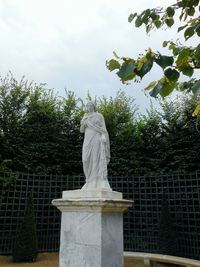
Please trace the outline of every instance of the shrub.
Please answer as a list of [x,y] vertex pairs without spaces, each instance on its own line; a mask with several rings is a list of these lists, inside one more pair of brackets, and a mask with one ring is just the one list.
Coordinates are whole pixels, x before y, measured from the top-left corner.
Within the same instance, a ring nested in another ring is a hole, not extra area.
[[168,204],[167,198],[165,193],[164,192],[163,196],[161,208],[160,218],[159,227],[158,246],[158,253],[167,255],[171,255],[178,256],[178,248],[176,234],[175,230],[171,216],[169,209]]
[[33,262],[36,260],[37,254],[37,241],[36,228],[34,212],[33,199],[32,193],[30,193],[28,198],[26,207],[25,214],[22,224],[17,236],[12,255],[14,263],[15,262]]

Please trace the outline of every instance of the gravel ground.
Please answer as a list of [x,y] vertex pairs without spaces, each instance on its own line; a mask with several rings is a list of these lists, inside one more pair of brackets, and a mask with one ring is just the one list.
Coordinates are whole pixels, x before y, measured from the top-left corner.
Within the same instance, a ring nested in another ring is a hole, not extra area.
[[38,253],[37,261],[33,263],[13,263],[12,260],[11,256],[0,256],[0,267],[18,267],[16,266],[25,267],[58,267],[58,253],[40,253],[39,255]]

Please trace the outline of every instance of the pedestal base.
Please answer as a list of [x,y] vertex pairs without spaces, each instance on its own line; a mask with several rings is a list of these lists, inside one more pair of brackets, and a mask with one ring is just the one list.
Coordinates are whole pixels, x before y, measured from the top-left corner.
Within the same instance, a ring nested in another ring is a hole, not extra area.
[[[83,190],[74,190],[76,198],[65,199],[68,196],[74,192],[70,191],[67,193],[63,192],[63,199],[57,199],[52,202],[62,213],[61,231],[60,250],[60,267],[123,267],[123,211],[132,205],[132,201],[120,199],[91,198],[93,194],[98,195],[97,192],[88,193],[78,192]],[[90,196],[89,198],[84,197],[85,193]],[[117,196],[118,191],[113,194]],[[105,191],[102,195],[106,195]]]

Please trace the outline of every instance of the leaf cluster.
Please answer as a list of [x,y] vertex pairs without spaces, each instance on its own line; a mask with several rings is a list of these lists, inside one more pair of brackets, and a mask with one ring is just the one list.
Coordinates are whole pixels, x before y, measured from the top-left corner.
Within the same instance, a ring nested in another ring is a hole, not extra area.
[[[119,57],[114,51],[114,58],[106,61],[107,68],[111,71],[116,70],[116,73],[123,83],[127,83],[131,80],[138,82],[148,73],[150,72],[154,64],[157,64],[163,71],[163,75],[159,80],[151,82],[144,90],[150,90],[150,95],[155,98],[159,95],[163,98],[171,94],[175,89],[189,92],[191,91],[196,95],[200,95],[200,81],[198,78],[191,80],[194,75],[194,70],[199,70],[200,66],[200,45],[198,44],[193,47],[184,45],[179,42],[175,43],[171,41],[163,41],[163,46],[169,49],[171,56],[165,55],[148,48],[145,53],[139,56],[135,59],[128,57]],[[165,26],[170,28],[174,23],[175,14],[179,13],[179,19],[180,23],[184,22],[184,24],[177,28],[177,33],[184,31],[183,35],[186,41],[194,36],[199,37],[200,35],[200,16],[196,15],[199,11],[199,0],[179,0],[174,4],[165,8],[167,9],[159,8],[147,9],[138,14],[139,13],[130,14],[128,20],[131,24],[134,20],[135,27],[140,27],[144,24],[147,34],[155,28],[159,29]],[[182,85],[179,80],[182,75],[189,77],[190,79]],[[194,116],[200,114],[200,103],[198,103],[196,108],[193,113]]]

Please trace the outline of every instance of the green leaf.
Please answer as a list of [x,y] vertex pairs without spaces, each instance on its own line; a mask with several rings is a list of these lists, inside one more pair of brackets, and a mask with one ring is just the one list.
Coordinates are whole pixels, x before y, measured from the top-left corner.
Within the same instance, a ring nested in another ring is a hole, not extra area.
[[119,69],[120,67],[120,65],[118,61],[113,59],[109,60],[111,61],[106,61],[106,65],[109,70],[112,71],[116,69]]
[[196,32],[199,37],[200,37],[200,27],[196,29]]
[[123,81],[123,83],[127,81],[132,80],[135,78],[136,75],[133,71],[130,75],[123,79],[122,83]]
[[184,15],[184,11],[183,10],[180,16],[179,17],[180,22],[181,21]]
[[159,20],[155,20],[154,23],[157,29],[160,28],[161,24],[161,21]]
[[193,6],[198,6],[199,4],[199,0],[193,0],[192,2]]
[[145,12],[145,16],[148,17],[150,15],[151,11],[150,9],[146,9]]
[[162,45],[163,47],[167,47],[168,43],[168,41],[164,41]]
[[194,6],[198,6],[199,4],[199,0],[193,0],[189,2],[192,4],[190,5]]
[[163,86],[159,92],[159,93],[163,98],[169,95],[174,89],[176,85],[176,83],[165,82],[163,85]]
[[187,10],[185,10],[184,15],[184,19],[182,20],[186,21],[188,14],[187,15]]
[[194,59],[198,61],[199,63],[200,61],[200,43],[196,48],[194,52]]
[[175,47],[173,50],[173,55],[176,56],[179,54],[179,48]]
[[164,69],[168,66],[171,66],[173,64],[174,60],[174,58],[172,57],[167,56],[163,56],[159,54],[158,58],[156,58],[154,59],[156,63]]
[[157,18],[157,16],[155,12],[153,11],[150,15],[150,17],[153,19],[151,20],[156,20]]
[[163,98],[167,96],[176,88],[177,84],[177,83],[173,81],[174,82],[169,81],[166,77],[161,78],[159,81],[158,81],[153,89],[150,93],[151,96],[156,97],[159,93]]
[[162,83],[159,81],[150,93],[149,92],[150,96],[151,96],[156,98],[160,91],[163,87],[163,83]]
[[130,22],[130,24],[137,15],[137,13],[133,13],[135,14],[130,14],[128,18],[128,22]]
[[113,53],[113,54],[115,58],[119,59],[120,58],[114,50]]
[[187,9],[187,13],[189,16],[193,16],[195,12],[195,9],[193,7],[189,7],[191,8]]
[[153,65],[153,59],[151,58],[145,62],[144,63],[142,67],[139,71],[137,69],[136,74],[142,78],[143,78],[144,75],[150,71]]
[[170,42],[169,49],[172,50],[174,56],[177,56],[179,54],[180,48],[179,48],[172,42]]
[[173,17],[175,13],[174,7],[173,9],[170,5],[166,10],[168,17]]
[[167,18],[165,21],[165,22],[168,27],[171,27],[174,23],[174,19],[172,18]]
[[174,69],[170,68],[169,68],[165,70],[164,74],[170,81],[174,81],[173,82],[178,80],[180,75],[180,73]]
[[146,33],[149,33],[151,31],[152,27],[152,22],[150,25],[149,23],[146,27]]
[[142,18],[142,22],[146,25],[148,24],[149,20],[149,18],[145,16]]
[[196,94],[200,93],[200,80],[199,80],[193,85],[192,90],[192,91],[195,95]]
[[181,82],[183,83],[179,83],[179,88],[178,86],[179,91],[183,91],[187,90],[189,86],[188,87],[188,82]]
[[123,63],[123,64],[120,69],[117,73],[117,75],[123,80],[121,81],[126,81],[127,77],[129,77],[132,73],[133,75],[133,73],[136,68],[137,67],[135,63],[131,62],[129,63]]
[[184,36],[186,40],[187,40],[194,35],[194,27],[190,27],[186,29],[184,33]]
[[144,10],[144,12],[142,12],[141,17],[143,13],[144,14],[142,18],[143,23],[145,23],[147,25],[149,21],[149,16],[151,12],[150,9],[146,9],[148,10]]
[[200,104],[198,104],[195,109],[193,113],[192,112],[192,116],[196,116],[200,115]]
[[188,24],[185,24],[185,25],[178,28],[178,32],[179,32],[188,26]]
[[176,63],[177,65],[181,64],[184,59],[190,56],[191,53],[190,48],[185,48],[181,50],[178,56]]
[[187,65],[184,66],[180,68],[179,68],[182,73],[187,76],[191,77],[193,74],[194,70],[191,66]]
[[155,86],[157,82],[158,81],[155,81],[151,82],[148,86],[143,89],[145,90],[149,90],[153,88],[154,86],[155,88]]
[[168,83],[170,84],[165,84],[162,89],[161,89],[159,93],[163,98],[171,94],[171,91],[172,93],[175,87],[174,84],[172,84]]
[[141,26],[143,22],[140,16],[139,15],[135,21],[135,25],[136,27],[140,27]]

